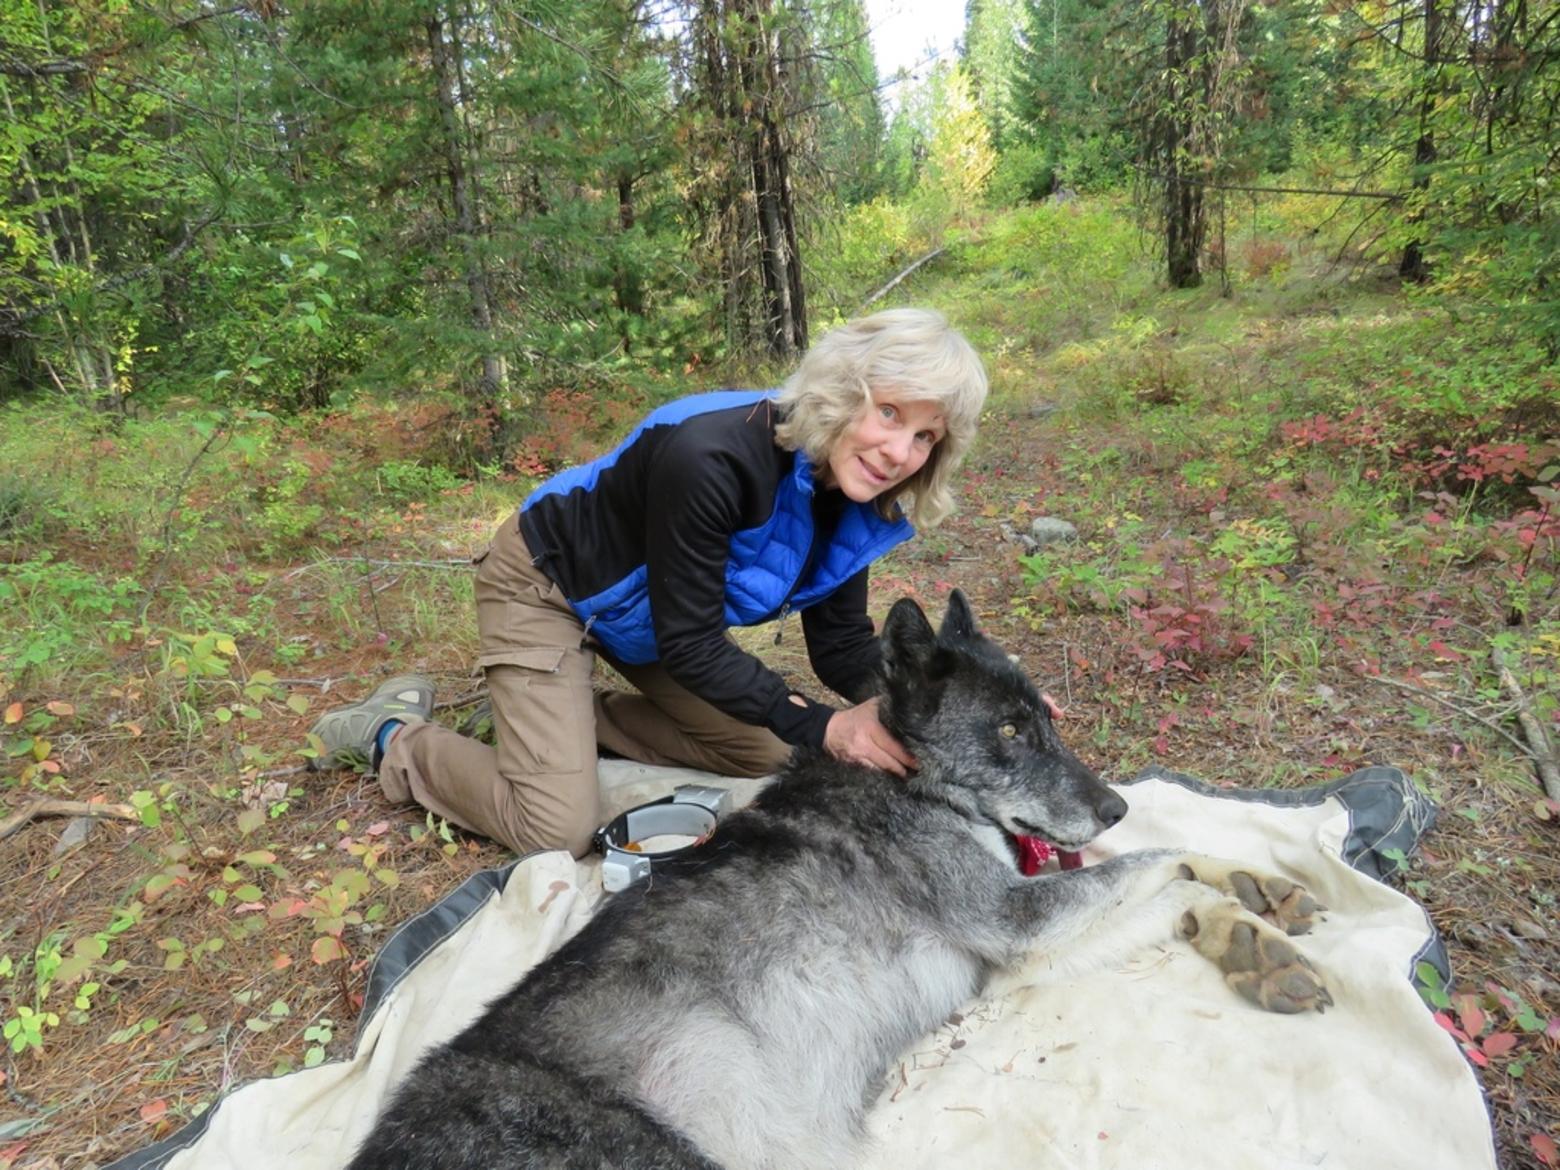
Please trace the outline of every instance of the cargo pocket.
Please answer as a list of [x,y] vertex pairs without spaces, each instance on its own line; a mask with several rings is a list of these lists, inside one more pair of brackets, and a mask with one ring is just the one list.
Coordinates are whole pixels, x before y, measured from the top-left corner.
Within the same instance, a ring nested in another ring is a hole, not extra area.
[[581,744],[594,741],[593,727],[587,735],[580,722],[594,720],[586,664],[571,670],[570,655],[580,655],[580,651],[554,647],[496,649],[479,655],[478,663],[488,680],[501,772],[515,771],[528,775],[578,772],[584,764]]

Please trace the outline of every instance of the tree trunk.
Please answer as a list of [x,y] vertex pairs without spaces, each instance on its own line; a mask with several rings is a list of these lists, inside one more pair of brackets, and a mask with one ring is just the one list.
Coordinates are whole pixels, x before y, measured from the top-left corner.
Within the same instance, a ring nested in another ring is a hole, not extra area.
[[[643,284],[628,257],[622,253],[613,270],[614,297],[617,308],[623,313],[643,317],[645,310]],[[620,231],[626,234],[632,230],[636,221],[634,198],[634,176],[621,170],[616,177]],[[625,354],[631,351],[632,342],[626,320],[620,334]]]
[[775,28],[772,0],[702,0],[697,10],[694,32],[703,102],[714,116],[711,146],[717,153],[706,175],[703,205],[722,280],[728,343],[739,349],[760,343],[776,356],[789,359],[805,348],[807,340],[805,290],[799,257],[796,205],[790,175],[791,143],[785,117],[787,72]]
[[[1484,147],[1486,158],[1493,158],[1497,152],[1497,138],[1520,124],[1527,55],[1518,35],[1526,31],[1528,14],[1526,0],[1497,0],[1487,11],[1491,43],[1485,70],[1488,95],[1485,105]],[[1506,226],[1518,222],[1522,216],[1522,200],[1498,200],[1493,208],[1495,214]]]
[[[491,340],[493,333],[491,285],[479,241],[481,218],[479,196],[473,168],[468,167],[467,148],[456,104],[455,84],[462,67],[459,61],[460,43],[453,13],[450,20],[450,35],[447,41],[443,16],[438,11],[426,25],[440,117],[440,131],[450,185],[455,233],[462,247],[473,325]],[[508,384],[505,358],[495,350],[482,354],[481,396],[486,400],[494,397]]]
[[[780,127],[772,125],[770,147],[771,151],[770,166],[775,180],[777,208],[783,232],[783,243],[788,259],[787,269],[788,283],[787,302],[790,307],[788,351],[798,353],[805,350],[808,344],[806,301],[797,231],[797,219],[790,173],[790,150]],[[776,104],[783,109],[777,63],[772,56],[769,63]]]
[[[1441,14],[1437,6],[1438,0],[1423,0],[1425,78],[1419,113],[1419,133],[1416,143],[1413,188],[1418,194],[1421,208],[1411,212],[1410,222],[1416,224],[1423,219],[1422,206],[1430,185],[1430,168],[1437,160],[1437,151],[1431,119],[1437,99],[1441,34]],[[1423,250],[1423,241],[1416,236],[1406,243],[1399,267],[1400,278],[1421,284],[1430,278],[1430,269]]]
[[1167,277],[1172,288],[1195,288],[1202,284],[1200,260],[1206,226],[1200,175],[1189,173],[1195,138],[1193,103],[1203,99],[1201,94],[1194,95],[1193,73],[1197,68],[1199,25],[1185,13],[1173,7],[1166,25],[1166,69],[1171,88],[1168,110],[1163,120],[1164,207]]
[[745,8],[739,15],[748,34],[740,41],[739,70],[747,100],[743,105],[750,122],[749,142],[752,194],[757,213],[767,349],[777,357],[792,358],[806,345],[805,312],[795,232],[795,213],[788,179],[786,146],[780,121],[783,116],[783,99],[778,62],[779,50],[776,35],[763,25],[770,12],[769,0],[744,0]]

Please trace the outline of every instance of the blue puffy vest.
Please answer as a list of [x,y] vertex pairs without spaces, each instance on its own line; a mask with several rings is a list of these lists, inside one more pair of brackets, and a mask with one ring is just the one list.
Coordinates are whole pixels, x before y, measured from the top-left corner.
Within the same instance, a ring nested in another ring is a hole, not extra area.
[[[755,625],[820,602],[867,565],[913,535],[913,526],[906,519],[884,520],[871,505],[847,501],[827,546],[818,552],[806,581],[797,580],[806,566],[813,537],[814,468],[804,453],[797,451],[790,472],[778,483],[771,513],[762,524],[732,534],[725,571],[724,620],[729,627]],[[615,657],[628,664],[646,664],[660,659],[650,615],[646,566],[640,565],[609,587],[589,597],[569,601],[589,631]],[[538,488],[524,503],[525,509],[543,495],[589,487],[647,427],[671,425],[697,414],[775,398],[775,392],[723,391],[684,398],[653,411],[617,449],[593,462],[560,474]]]

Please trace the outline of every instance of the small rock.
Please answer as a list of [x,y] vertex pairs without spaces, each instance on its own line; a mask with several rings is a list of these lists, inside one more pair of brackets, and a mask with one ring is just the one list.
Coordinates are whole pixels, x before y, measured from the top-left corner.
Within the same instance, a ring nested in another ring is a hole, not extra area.
[[1532,940],[1545,940],[1549,939],[1549,933],[1542,927],[1538,923],[1523,917],[1517,916],[1512,918],[1510,925],[1512,932],[1520,938]]
[[1004,523],[1000,527],[1000,535],[1005,542],[1019,545],[1024,553],[1033,553],[1040,545],[1026,533],[1020,533],[1008,524]]
[[74,817],[67,825],[61,834],[53,849],[53,855],[57,857],[85,842],[95,825],[95,817]]
[[1077,541],[1078,535],[1076,527],[1068,521],[1050,517],[1037,517],[1030,523],[1029,536],[1040,546],[1059,541]]

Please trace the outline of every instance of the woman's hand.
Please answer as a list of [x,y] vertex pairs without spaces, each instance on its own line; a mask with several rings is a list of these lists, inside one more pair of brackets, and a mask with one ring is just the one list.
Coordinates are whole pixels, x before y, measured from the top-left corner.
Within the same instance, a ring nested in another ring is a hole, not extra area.
[[879,769],[901,777],[916,767],[916,761],[903,744],[882,725],[878,717],[878,699],[874,697],[858,705],[838,712],[831,717],[827,726],[823,746],[828,753],[838,759]]
[[1065,718],[1066,712],[1049,693],[1042,693],[1041,698],[1051,718],[1054,720]]

